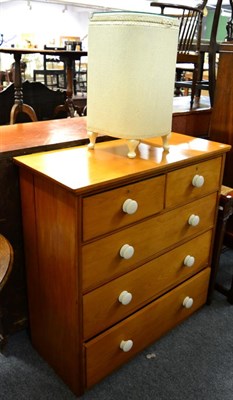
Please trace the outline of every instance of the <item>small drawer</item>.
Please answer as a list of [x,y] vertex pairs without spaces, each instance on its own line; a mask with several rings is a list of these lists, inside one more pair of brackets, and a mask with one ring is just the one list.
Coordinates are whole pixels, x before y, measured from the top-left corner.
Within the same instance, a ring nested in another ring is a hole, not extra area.
[[214,159],[187,167],[168,173],[167,177],[166,198],[165,204],[166,208],[168,208],[191,201],[197,198],[218,190],[220,186],[221,168],[222,159],[223,158],[219,157]]
[[115,189],[88,197],[83,198],[83,240],[85,241],[106,233],[119,229],[119,228],[140,220],[146,217],[157,213],[163,209],[164,203],[165,175],[160,176]]
[[[84,293],[104,283],[133,269],[136,265],[145,263],[150,258],[155,257],[157,253],[161,253],[170,247],[177,245],[212,228],[215,220],[216,210],[217,192],[197,200],[186,205],[143,221],[125,229],[91,243],[82,246],[83,284]],[[194,221],[190,221],[192,217]]]
[[96,289],[83,296],[83,315],[84,339],[87,340],[126,317],[139,308],[181,282],[187,279],[208,265],[212,234],[212,230],[200,236],[149,262],[139,268],[128,273]]
[[86,361],[86,386],[89,388],[119,367],[175,326],[205,304],[207,295],[209,280],[210,268],[206,268],[195,276],[126,319],[113,327],[107,331],[91,340],[84,345]]

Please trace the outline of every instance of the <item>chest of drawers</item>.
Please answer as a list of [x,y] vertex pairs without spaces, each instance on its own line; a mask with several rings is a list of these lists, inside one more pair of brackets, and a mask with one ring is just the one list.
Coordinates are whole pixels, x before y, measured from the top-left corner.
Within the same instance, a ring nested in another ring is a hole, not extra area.
[[206,303],[211,272],[211,256],[217,209],[225,158],[229,146],[177,134],[172,134],[170,152],[163,152],[159,139],[151,139],[140,144],[136,159],[127,159],[127,146],[120,140],[97,144],[94,151],[89,151],[86,146],[17,157],[15,161],[19,167],[27,273],[31,336],[33,345],[78,396],[189,316]]

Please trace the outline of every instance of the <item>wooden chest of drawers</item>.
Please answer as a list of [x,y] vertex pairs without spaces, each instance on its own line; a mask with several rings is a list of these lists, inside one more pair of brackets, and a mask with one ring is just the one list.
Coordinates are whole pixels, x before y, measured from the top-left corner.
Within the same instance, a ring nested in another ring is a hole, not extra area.
[[78,396],[186,318],[206,303],[211,271],[211,256],[217,209],[225,158],[229,146],[177,134],[172,134],[170,152],[163,152],[159,139],[151,139],[140,144],[136,159],[126,158],[127,147],[123,141],[119,140],[98,144],[94,151],[81,147],[35,154],[15,158],[15,162],[19,165],[27,272],[31,335],[34,346]]

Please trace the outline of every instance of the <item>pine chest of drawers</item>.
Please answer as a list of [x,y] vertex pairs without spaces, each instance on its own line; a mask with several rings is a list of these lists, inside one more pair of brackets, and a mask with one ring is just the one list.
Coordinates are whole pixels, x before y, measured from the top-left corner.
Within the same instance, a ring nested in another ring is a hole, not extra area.
[[186,318],[206,303],[211,272],[211,257],[218,203],[225,158],[229,146],[178,134],[172,134],[170,152],[164,152],[159,139],[151,139],[140,144],[136,159],[127,159],[127,147],[121,139],[98,144],[93,152],[85,146],[29,155],[15,158],[15,162],[19,165],[27,273],[31,336],[33,345],[78,396]]

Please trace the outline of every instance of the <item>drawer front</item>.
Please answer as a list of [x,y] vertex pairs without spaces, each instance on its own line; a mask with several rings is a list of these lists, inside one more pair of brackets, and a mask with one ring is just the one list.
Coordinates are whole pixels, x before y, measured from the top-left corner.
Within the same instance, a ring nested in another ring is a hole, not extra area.
[[208,265],[212,234],[212,230],[202,235],[155,259],[111,282],[100,287],[85,295],[83,299],[83,314],[84,340],[89,339],[127,316],[145,304],[196,273]]
[[[184,168],[168,173],[167,177],[166,198],[166,207],[168,208],[203,196],[207,194],[218,190],[220,185],[221,169],[222,158],[218,156],[218,158],[208,161],[197,164]],[[203,181],[201,177],[205,178],[203,183]],[[199,185],[201,185],[200,187],[196,187]],[[197,186],[194,186],[195,183]]]
[[[165,249],[187,239],[196,236],[213,227],[215,219],[216,204],[217,194],[215,193],[181,207],[139,223],[133,226],[89,244],[83,246],[82,251],[83,273],[83,287],[84,291],[92,289],[109,280],[125,273],[134,268],[136,264],[143,263]],[[193,226],[189,225],[188,220],[191,215],[197,215],[201,218],[198,226]],[[129,258],[121,257],[122,249],[128,251],[127,256],[132,255],[132,247],[134,251],[133,255]]]
[[[173,290],[134,314],[130,317],[85,344],[86,366],[86,384],[88,388],[96,383],[117,368],[128,361],[132,357],[156,340],[176,325],[185,319],[198,309],[205,304],[207,296],[210,269],[208,267],[192,278]],[[188,297],[193,298],[193,304],[190,309],[183,306],[183,300]],[[129,351],[125,352],[119,347],[123,345],[123,341],[127,343],[124,345],[131,344],[127,341],[133,341],[133,346]]]
[[163,209],[164,205],[165,175],[157,177],[122,187],[88,197],[83,199],[83,240],[85,241],[98,236],[118,229],[119,228],[140,220],[146,217],[157,213]]

